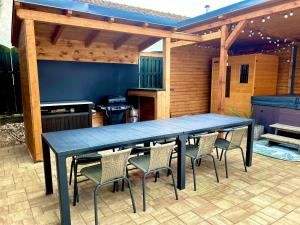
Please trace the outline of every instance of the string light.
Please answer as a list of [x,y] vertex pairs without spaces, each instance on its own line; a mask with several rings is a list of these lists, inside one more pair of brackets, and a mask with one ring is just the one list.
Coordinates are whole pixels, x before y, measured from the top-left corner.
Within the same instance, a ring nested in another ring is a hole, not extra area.
[[254,20],[251,20],[250,23],[253,24],[254,22]]
[[264,23],[266,22],[266,19],[264,18],[262,18],[261,22]]
[[284,17],[286,19],[288,19],[288,14],[285,14]]
[[271,18],[271,16],[267,16],[267,19],[270,20]]
[[294,14],[292,10],[289,14],[291,16],[295,15]]

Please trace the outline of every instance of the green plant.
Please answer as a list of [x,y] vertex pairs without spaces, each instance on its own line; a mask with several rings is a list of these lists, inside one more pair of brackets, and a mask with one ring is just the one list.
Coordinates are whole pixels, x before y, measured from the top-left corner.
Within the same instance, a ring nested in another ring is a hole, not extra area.
[[252,118],[252,112],[248,113],[242,113],[238,111],[233,107],[230,107],[229,110],[232,114],[232,115],[240,117],[248,118]]

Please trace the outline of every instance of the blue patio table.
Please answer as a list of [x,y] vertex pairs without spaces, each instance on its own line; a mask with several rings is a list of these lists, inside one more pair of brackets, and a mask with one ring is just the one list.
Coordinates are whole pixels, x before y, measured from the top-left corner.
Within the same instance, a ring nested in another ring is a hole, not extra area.
[[44,164],[44,170],[46,194],[52,194],[53,190],[51,166],[50,153],[50,149],[54,152],[56,160],[56,165],[58,186],[61,222],[61,224],[71,225],[67,175],[66,159],[73,156],[88,153],[135,144],[143,143],[167,138],[176,137],[178,146],[177,175],[177,186],[180,190],[185,188],[185,158],[186,142],[188,135],[203,132],[221,130],[226,128],[230,128],[238,126],[248,126],[247,146],[246,157],[246,165],[251,167],[252,161],[253,135],[253,130],[254,124],[252,119],[241,118],[216,114],[201,114],[199,115],[185,116],[174,118],[133,123],[115,125],[93,128],[89,128],[43,133],[42,137]]

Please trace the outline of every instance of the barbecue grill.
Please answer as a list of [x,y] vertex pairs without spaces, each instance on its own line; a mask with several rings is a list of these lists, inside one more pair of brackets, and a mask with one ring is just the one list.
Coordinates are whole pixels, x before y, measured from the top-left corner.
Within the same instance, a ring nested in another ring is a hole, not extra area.
[[122,96],[107,96],[103,98],[101,102],[103,104],[98,106],[98,109],[105,112],[108,122],[109,125],[125,123],[126,121],[126,111],[130,109],[132,107],[131,106],[127,104],[126,97]]

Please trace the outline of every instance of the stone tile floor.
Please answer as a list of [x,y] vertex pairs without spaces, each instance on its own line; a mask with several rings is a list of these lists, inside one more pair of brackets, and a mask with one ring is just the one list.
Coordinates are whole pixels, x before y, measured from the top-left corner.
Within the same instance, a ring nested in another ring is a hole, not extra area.
[[[130,172],[130,177],[133,182],[134,192],[138,212],[133,214],[127,189],[123,192],[112,193],[111,187],[104,188],[99,193],[100,220],[101,224],[195,224],[203,225],[228,224],[241,224],[261,225],[272,224],[293,225],[300,224],[300,163],[277,160],[254,154],[253,165],[246,174],[243,170],[240,152],[234,151],[229,153],[229,179],[225,179],[224,165],[223,161],[218,164],[220,183],[216,182],[211,160],[208,158],[203,161],[201,166],[197,168],[197,191],[193,192],[192,173],[189,161],[187,161],[186,171],[187,175],[187,188],[179,193],[179,201],[175,200],[171,185],[171,178],[162,173],[158,183],[154,183],[153,177],[147,178],[147,212],[143,213],[139,173],[135,170]],[[56,183],[54,178],[54,194],[50,196],[44,195],[43,163],[33,163],[24,146],[20,145],[12,147],[0,149],[0,224],[59,224],[59,209]],[[90,182],[79,183],[80,203],[75,207],[71,206],[72,224],[94,224],[94,218],[92,192],[94,185]],[[70,198],[72,198],[72,187],[70,187]],[[176,160],[173,160],[173,167],[176,167]],[[55,165],[53,171],[55,177]],[[54,166],[54,157],[52,157]]]

